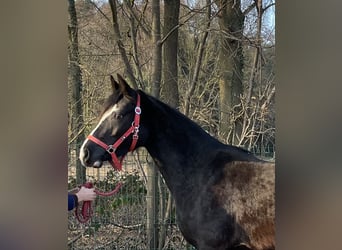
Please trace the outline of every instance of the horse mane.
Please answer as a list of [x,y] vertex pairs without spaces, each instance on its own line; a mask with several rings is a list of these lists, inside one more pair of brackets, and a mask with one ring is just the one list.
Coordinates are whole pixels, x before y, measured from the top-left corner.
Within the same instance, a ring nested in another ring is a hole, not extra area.
[[163,115],[167,116],[171,116],[174,118],[172,119],[177,119],[177,123],[182,122],[184,121],[188,123],[190,122],[192,126],[193,126],[198,129],[201,130],[207,134],[207,132],[205,132],[205,130],[196,123],[175,108],[174,108],[169,105],[150,95],[141,90],[139,90],[137,91],[141,94],[142,93],[147,99],[153,103],[153,105],[159,109]]
[[[191,124],[192,128],[192,130],[196,130],[197,132],[207,136],[208,137],[212,140],[223,145],[239,152],[242,153],[252,154],[251,152],[243,148],[231,145],[228,145],[223,143],[216,138],[205,131],[202,127],[185,115],[178,110],[159,100],[159,99],[152,96],[148,94],[141,90],[138,90],[138,93],[147,98],[154,106],[158,108],[158,109],[164,117],[165,115],[165,120],[176,120],[178,125],[179,124]],[[170,117],[172,117],[172,119],[166,119]]]

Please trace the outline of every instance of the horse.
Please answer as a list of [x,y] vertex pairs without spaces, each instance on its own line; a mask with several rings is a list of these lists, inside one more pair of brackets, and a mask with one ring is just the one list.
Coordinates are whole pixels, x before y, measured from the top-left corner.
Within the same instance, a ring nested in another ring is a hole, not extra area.
[[186,240],[198,250],[270,250],[275,249],[275,164],[261,160],[245,149],[222,143],[210,135],[197,124],[180,112],[141,90],[132,89],[120,74],[117,81],[111,76],[112,93],[106,101],[99,122],[82,144],[79,157],[83,166],[100,168],[104,162],[109,161],[116,169],[121,170],[121,161],[128,152],[140,147],[145,147],[153,159],[174,198],[176,207],[178,224],[180,230]]

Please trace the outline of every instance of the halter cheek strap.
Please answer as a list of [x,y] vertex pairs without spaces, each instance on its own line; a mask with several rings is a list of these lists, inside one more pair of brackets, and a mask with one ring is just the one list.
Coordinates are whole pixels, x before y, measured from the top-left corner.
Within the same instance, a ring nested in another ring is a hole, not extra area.
[[115,153],[116,150],[127,137],[131,134],[133,134],[132,138],[132,142],[130,148],[129,147],[129,152],[133,151],[135,148],[139,138],[138,133],[139,133],[140,119],[141,110],[140,105],[140,96],[141,95],[137,94],[137,103],[136,103],[134,120],[132,123],[131,127],[112,145],[108,145],[95,137],[93,135],[89,135],[87,138],[97,144],[103,148],[111,155],[112,161],[112,165],[116,170],[121,171],[122,169],[122,161],[119,160]]

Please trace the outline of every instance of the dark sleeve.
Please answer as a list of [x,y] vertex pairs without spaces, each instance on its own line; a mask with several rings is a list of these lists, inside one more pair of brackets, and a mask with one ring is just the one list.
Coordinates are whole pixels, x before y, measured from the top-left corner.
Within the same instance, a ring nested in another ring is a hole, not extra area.
[[68,211],[69,211],[76,207],[78,203],[78,200],[76,195],[74,194],[68,194]]

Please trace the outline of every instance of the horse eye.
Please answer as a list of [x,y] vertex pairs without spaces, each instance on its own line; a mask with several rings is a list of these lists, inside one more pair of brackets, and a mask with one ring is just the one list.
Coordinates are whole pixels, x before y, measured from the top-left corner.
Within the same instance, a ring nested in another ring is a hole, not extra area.
[[120,113],[118,116],[117,114],[117,119],[122,119],[123,117],[122,113],[121,115]]

